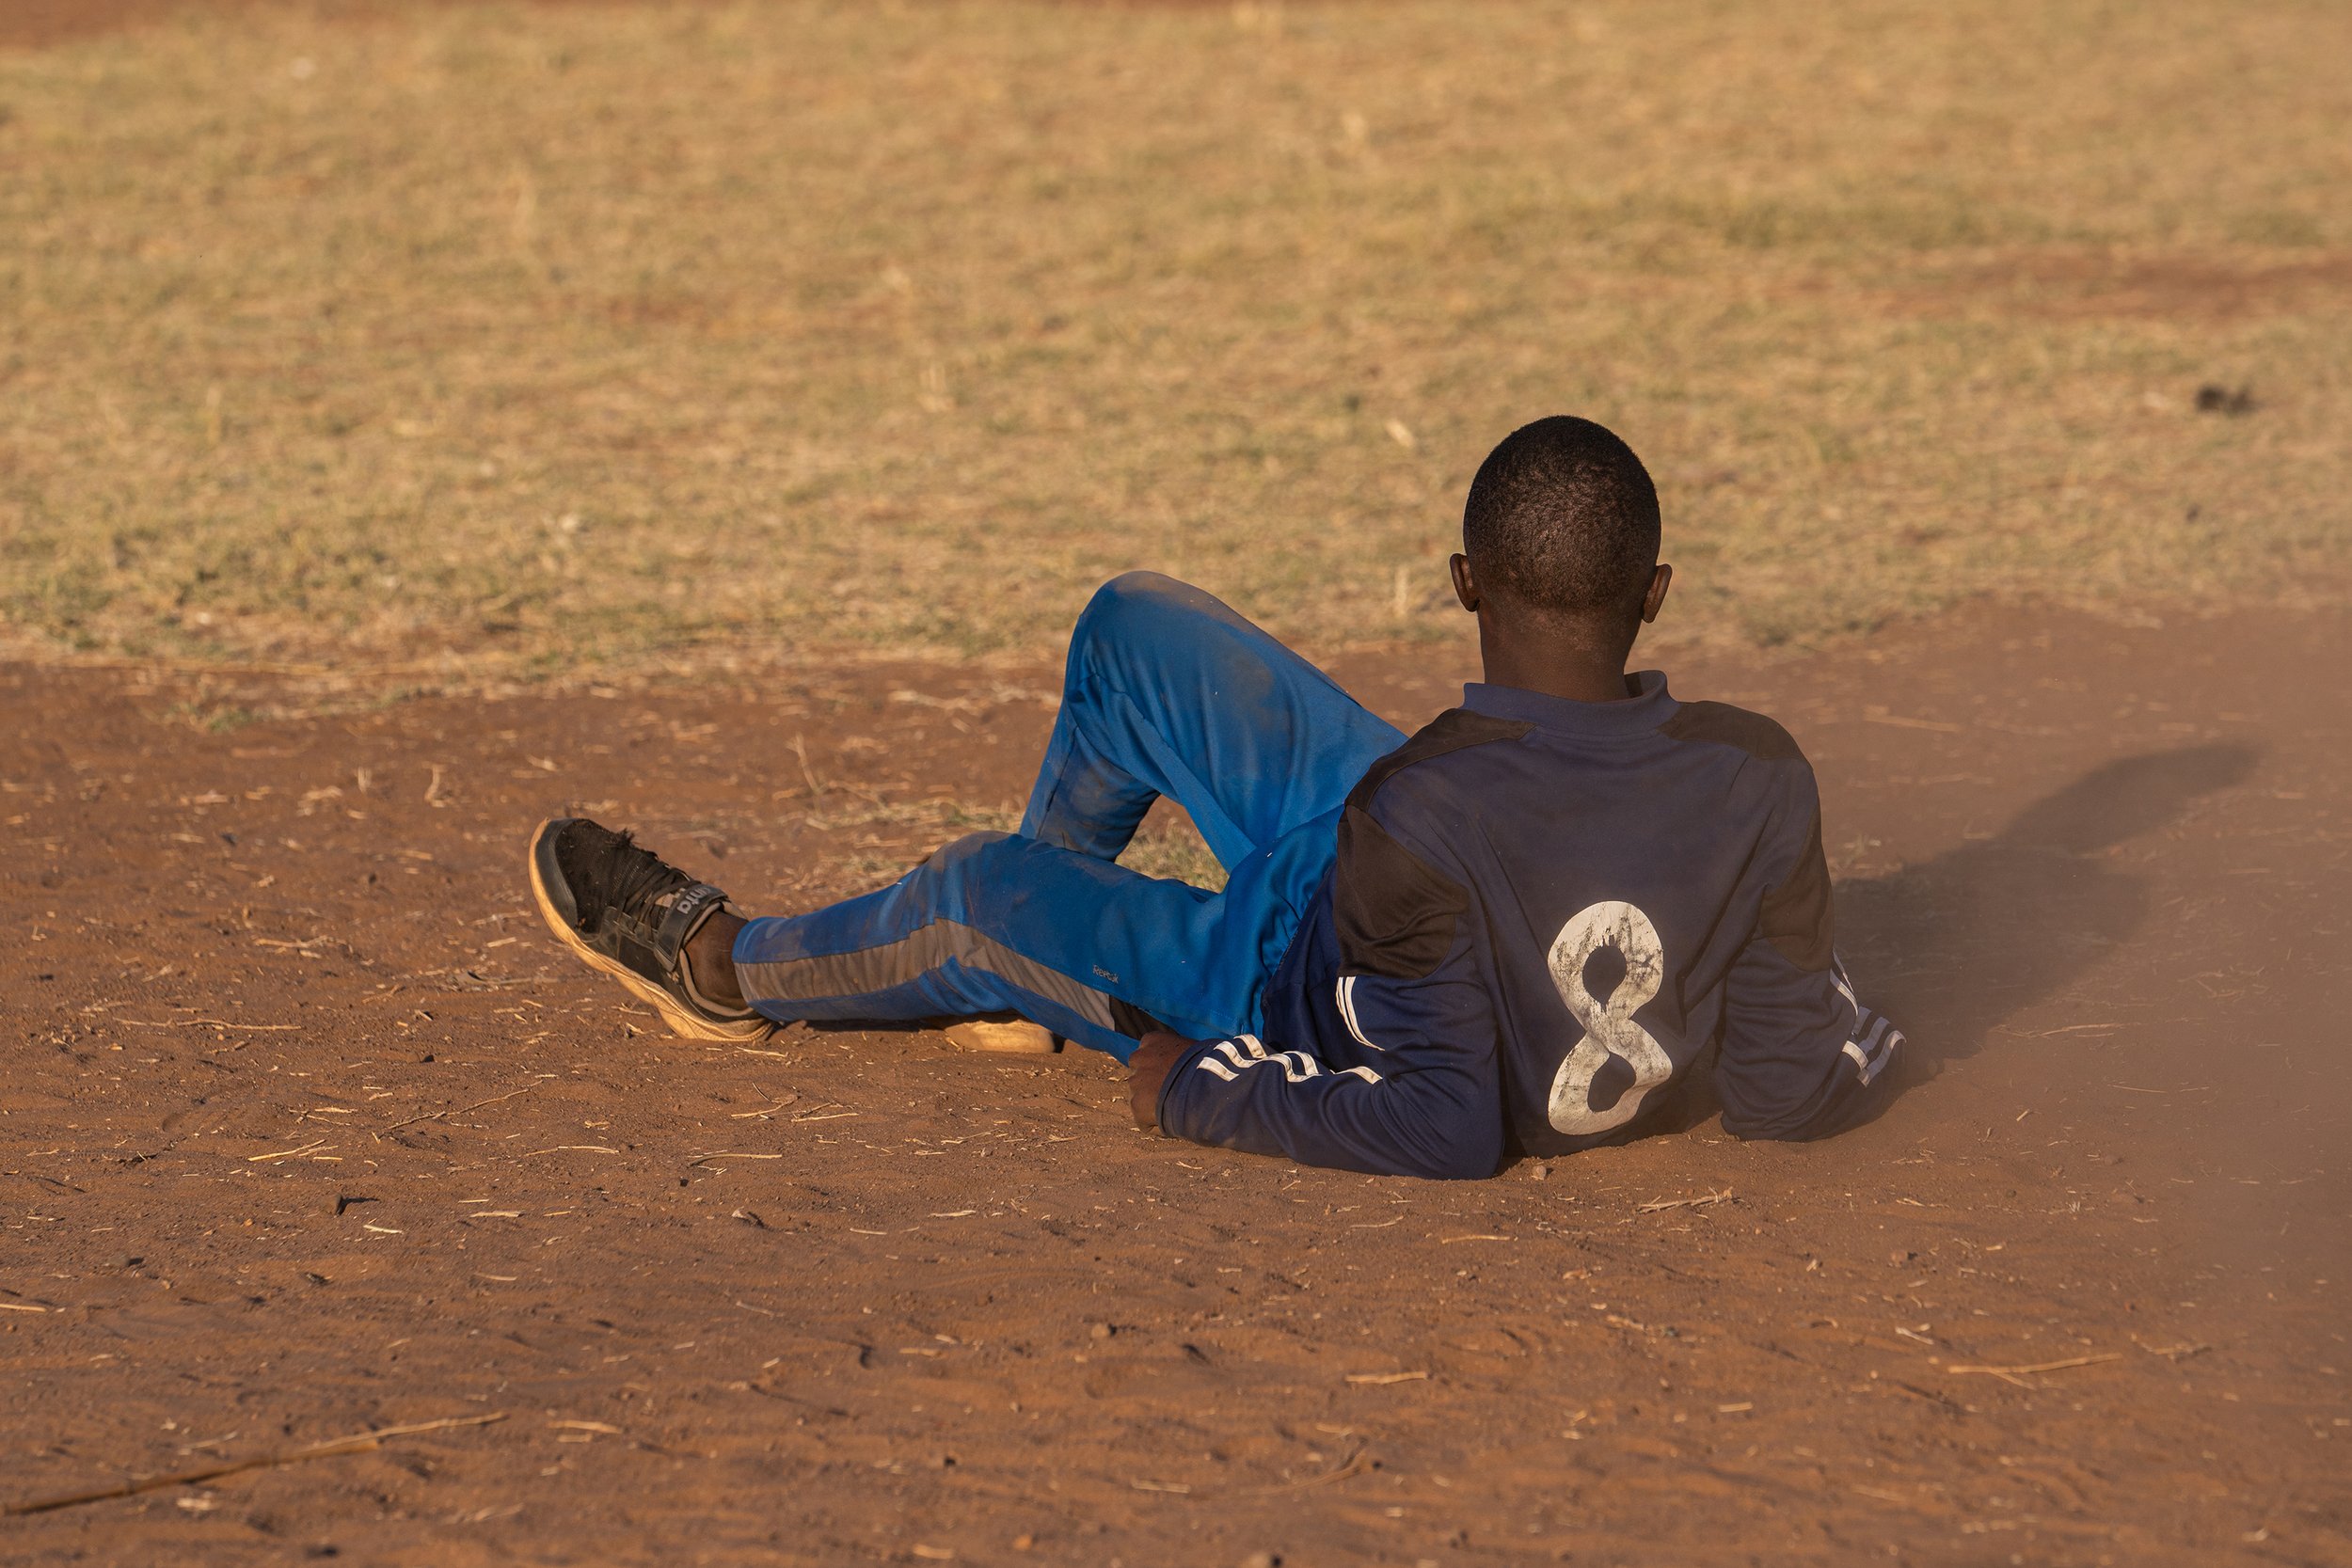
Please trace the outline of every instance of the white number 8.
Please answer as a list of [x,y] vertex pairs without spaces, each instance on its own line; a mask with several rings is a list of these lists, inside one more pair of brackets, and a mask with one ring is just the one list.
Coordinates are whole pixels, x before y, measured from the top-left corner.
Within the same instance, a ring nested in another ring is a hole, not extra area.
[[[1641,909],[1619,900],[1593,903],[1565,923],[1549,950],[1548,964],[1560,996],[1585,1033],[1558,1069],[1550,1092],[1547,1119],[1560,1132],[1588,1135],[1624,1125],[1639,1113],[1645,1095],[1672,1076],[1676,1065],[1658,1040],[1632,1020],[1635,1011],[1658,993],[1664,979],[1662,944],[1652,922]],[[1583,980],[1587,962],[1602,948],[1613,949],[1624,959],[1625,974],[1605,1004],[1592,996]],[[1594,1108],[1590,1098],[1594,1078],[1613,1058],[1622,1060],[1633,1070],[1633,1083],[1606,1109]]]

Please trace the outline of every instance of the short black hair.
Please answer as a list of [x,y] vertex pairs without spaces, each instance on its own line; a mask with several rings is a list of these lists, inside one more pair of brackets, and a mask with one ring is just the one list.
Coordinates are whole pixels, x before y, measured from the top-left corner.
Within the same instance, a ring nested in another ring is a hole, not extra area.
[[1661,511],[1655,485],[1640,459],[1623,440],[1597,421],[1556,415],[1527,424],[1504,438],[1484,460],[1470,488],[1463,517],[1464,550],[1483,590],[1537,610],[1578,616],[1635,610],[1655,568],[1661,543]]

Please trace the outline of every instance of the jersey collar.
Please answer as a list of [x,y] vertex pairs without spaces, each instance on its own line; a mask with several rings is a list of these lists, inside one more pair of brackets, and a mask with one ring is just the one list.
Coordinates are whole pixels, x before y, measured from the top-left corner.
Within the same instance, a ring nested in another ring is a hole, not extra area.
[[1620,702],[1588,703],[1501,685],[1471,683],[1464,687],[1463,707],[1473,713],[1531,722],[1543,729],[1576,735],[1596,736],[1634,735],[1656,729],[1673,716],[1680,705],[1669,693],[1664,673],[1650,669],[1629,674],[1637,694]]

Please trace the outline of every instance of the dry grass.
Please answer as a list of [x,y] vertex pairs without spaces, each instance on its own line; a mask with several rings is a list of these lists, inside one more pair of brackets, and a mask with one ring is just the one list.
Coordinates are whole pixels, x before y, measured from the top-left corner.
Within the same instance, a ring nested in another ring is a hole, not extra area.
[[[805,822],[834,842],[849,842],[850,850],[818,863],[815,874],[869,886],[887,885],[907,872],[910,854],[922,854],[931,846],[975,832],[1016,832],[1024,811],[1018,802],[991,806],[952,800],[930,799],[900,802],[851,802],[810,814]],[[1228,875],[1190,820],[1176,812],[1152,817],[1117,860],[1146,876],[1181,880],[1216,892],[1225,888]]]
[[[1493,437],[1534,413],[1580,409],[1626,432],[1662,478],[1685,636],[1804,641],[1984,592],[2109,603],[2336,593],[2344,579],[2352,275],[2352,12],[2333,4],[1659,4],[1122,9],[1021,5],[381,9],[362,24],[295,7],[178,14],[155,28],[0,57],[0,609],[24,647],[460,673],[682,668],[855,649],[1049,654],[1093,580],[1136,563],[1190,575],[1310,646],[1450,633],[1438,571],[1468,474]],[[2249,416],[2193,413],[2203,382],[2252,386]]]

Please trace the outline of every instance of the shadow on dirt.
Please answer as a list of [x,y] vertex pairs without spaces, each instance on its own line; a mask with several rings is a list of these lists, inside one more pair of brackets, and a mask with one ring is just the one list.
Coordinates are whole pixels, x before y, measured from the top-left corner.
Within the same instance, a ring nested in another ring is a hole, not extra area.
[[2245,746],[2208,745],[2120,757],[2027,807],[2000,832],[1886,876],[1846,883],[1836,889],[1839,942],[1864,996],[1897,1021],[1909,1036],[1908,1082],[1931,1075],[1947,1061],[1973,1056],[1999,1022],[2058,990],[2140,927],[2148,913],[2148,891],[2140,878],[2104,863],[2103,851],[2169,825],[2196,800],[2244,781],[2261,752]]

